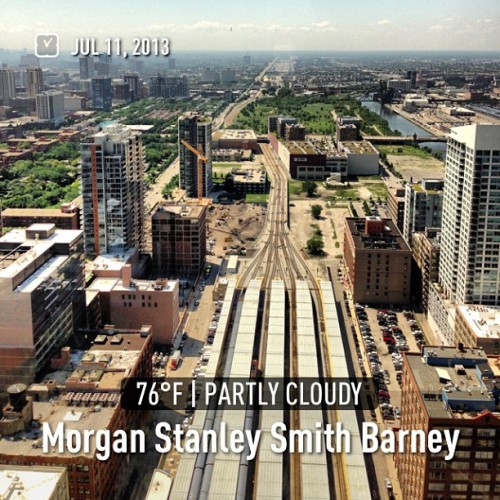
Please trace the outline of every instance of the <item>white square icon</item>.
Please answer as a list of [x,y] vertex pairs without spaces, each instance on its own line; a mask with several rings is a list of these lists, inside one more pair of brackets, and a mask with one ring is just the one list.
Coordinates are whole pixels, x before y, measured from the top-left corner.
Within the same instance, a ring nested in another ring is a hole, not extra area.
[[40,33],[35,36],[35,55],[40,58],[53,58],[59,56],[59,35],[52,33]]

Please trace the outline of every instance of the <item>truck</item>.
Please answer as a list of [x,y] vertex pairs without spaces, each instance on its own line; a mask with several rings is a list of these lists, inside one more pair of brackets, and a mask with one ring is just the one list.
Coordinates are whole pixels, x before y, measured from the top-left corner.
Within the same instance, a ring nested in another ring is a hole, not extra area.
[[178,367],[180,363],[181,359],[181,352],[180,350],[176,350],[173,354],[171,359],[170,362],[170,367],[172,370],[176,370]]

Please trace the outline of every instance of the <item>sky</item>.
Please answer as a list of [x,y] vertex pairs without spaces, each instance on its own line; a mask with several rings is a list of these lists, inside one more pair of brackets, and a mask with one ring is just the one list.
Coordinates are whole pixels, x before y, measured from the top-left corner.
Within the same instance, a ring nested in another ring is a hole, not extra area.
[[413,2],[402,0],[232,0],[33,0],[0,0],[0,48],[33,50],[34,38],[37,33],[55,33],[59,35],[61,50],[72,50],[75,37],[95,37],[103,42],[106,37],[120,37],[126,47],[134,37],[166,37],[170,38],[172,54],[177,50],[239,50],[243,51],[262,50],[451,50],[457,51],[500,50],[500,0],[418,0]]

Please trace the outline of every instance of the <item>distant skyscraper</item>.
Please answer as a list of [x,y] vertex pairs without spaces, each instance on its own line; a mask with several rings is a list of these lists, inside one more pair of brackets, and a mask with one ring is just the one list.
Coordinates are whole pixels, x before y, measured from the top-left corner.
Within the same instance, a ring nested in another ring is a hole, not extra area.
[[236,74],[235,70],[227,68],[229,69],[220,70],[220,83],[223,84],[235,82],[237,81]]
[[169,69],[175,69],[176,67],[176,59],[174,58],[169,57],[168,61],[168,65]]
[[122,253],[129,249],[140,249],[142,241],[144,218],[144,186],[143,182],[144,152],[139,134],[121,126],[115,125],[105,128],[100,132],[84,140],[81,145],[82,164],[83,222],[86,254],[92,256],[107,253]]
[[140,89],[139,76],[136,72],[135,74],[126,74],[123,76],[123,80],[127,83],[128,83],[131,94],[131,99],[132,101],[137,100],[140,96]]
[[44,89],[43,74],[41,68],[28,68],[27,70],[26,93],[28,97],[35,98],[37,94],[43,93]]
[[101,77],[97,78],[92,78],[92,105],[93,109],[105,111],[110,111],[112,106],[112,89],[111,78]]
[[94,76],[94,61],[93,57],[80,57],[79,60],[80,75],[80,79],[86,79],[93,78]]
[[249,55],[245,55],[243,58],[243,63],[245,66],[249,66],[251,63],[251,56]]
[[15,84],[14,72],[10,69],[4,68],[0,68],[0,105],[6,106],[10,105],[10,99],[15,97],[16,93]]
[[33,54],[27,54],[20,57],[20,66],[22,66],[39,67],[40,63],[39,58]]
[[500,125],[470,125],[452,129],[447,144],[442,224],[441,256],[439,278],[446,296],[454,303],[473,303],[489,305],[500,305]]
[[[187,190],[189,196],[194,197],[198,195],[198,182],[202,182],[202,186],[203,196],[207,196],[210,192],[212,187],[212,163],[211,159],[212,153],[212,120],[208,117],[195,113],[188,113],[181,116],[178,121],[179,154],[180,166],[180,187]],[[197,156],[179,142],[183,139],[197,149],[200,145],[204,154],[208,158],[208,162],[203,164],[202,179],[198,179],[197,166]]]
[[36,96],[36,105],[37,117],[42,120],[46,120],[53,121],[56,126],[60,125],[64,119],[64,93],[61,91],[52,91],[50,92],[44,92]]

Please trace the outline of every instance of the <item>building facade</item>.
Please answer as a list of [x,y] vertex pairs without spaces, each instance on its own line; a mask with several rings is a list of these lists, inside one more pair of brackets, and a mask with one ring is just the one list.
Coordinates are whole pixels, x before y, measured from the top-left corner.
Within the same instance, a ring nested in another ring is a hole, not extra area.
[[110,111],[112,106],[112,83],[111,78],[107,77],[99,77],[97,78],[92,78],[91,83],[92,107],[93,109],[103,111]]
[[[180,187],[186,190],[189,196],[194,197],[198,196],[198,188],[200,182],[201,188],[202,196],[208,196],[212,189],[212,121],[210,118],[197,113],[187,113],[179,117],[178,124],[179,152],[180,176]],[[202,176],[200,180],[198,177],[198,170],[197,155],[188,150],[180,141],[184,140],[197,150],[200,146],[204,156],[209,160],[202,163]]]
[[497,208],[500,204],[500,125],[471,125],[452,129],[447,145],[442,223],[442,248],[439,278],[447,298],[458,304],[470,303],[489,305],[500,305],[500,212]]
[[411,295],[411,252],[393,222],[389,219],[381,219],[377,217],[368,217],[364,218],[346,218],[346,225],[344,235],[344,260],[354,301],[365,304],[409,304]]
[[84,276],[83,237],[81,230],[57,230],[53,224],[35,224],[24,230],[13,230],[0,239],[0,339],[0,386],[4,387],[17,382],[31,383],[36,373],[44,367],[55,349],[68,339],[84,320],[80,315],[84,314],[83,280]]
[[79,71],[80,79],[90,79],[94,77],[94,57],[79,57]]
[[443,192],[444,181],[441,179],[424,179],[418,183],[406,183],[405,190],[404,216],[403,223],[403,236],[408,244],[412,247],[412,237],[413,233],[424,231],[426,227],[437,228],[441,227]]
[[125,127],[114,125],[105,128],[100,132],[86,139],[81,144],[82,164],[83,221],[85,240],[85,252],[92,257],[104,253],[121,253],[130,248],[140,249],[142,244],[144,221],[144,184],[143,180],[144,152],[140,135]]
[[11,69],[7,68],[0,68],[0,105],[6,106],[10,106],[10,100],[16,97],[16,91],[14,73]]
[[163,203],[155,212],[152,217],[153,245],[153,267],[157,276],[163,277],[176,276],[195,276],[202,270],[206,255],[206,217],[207,207],[203,205],[180,205],[172,203]]
[[52,91],[50,92],[44,92],[36,96],[36,105],[37,117],[41,120],[45,120],[53,122],[55,126],[59,126],[64,120],[64,93],[59,91]]
[[31,98],[35,98],[37,94],[41,94],[44,90],[44,82],[42,69],[38,67],[33,68],[28,68],[26,78],[26,93],[27,97]]

